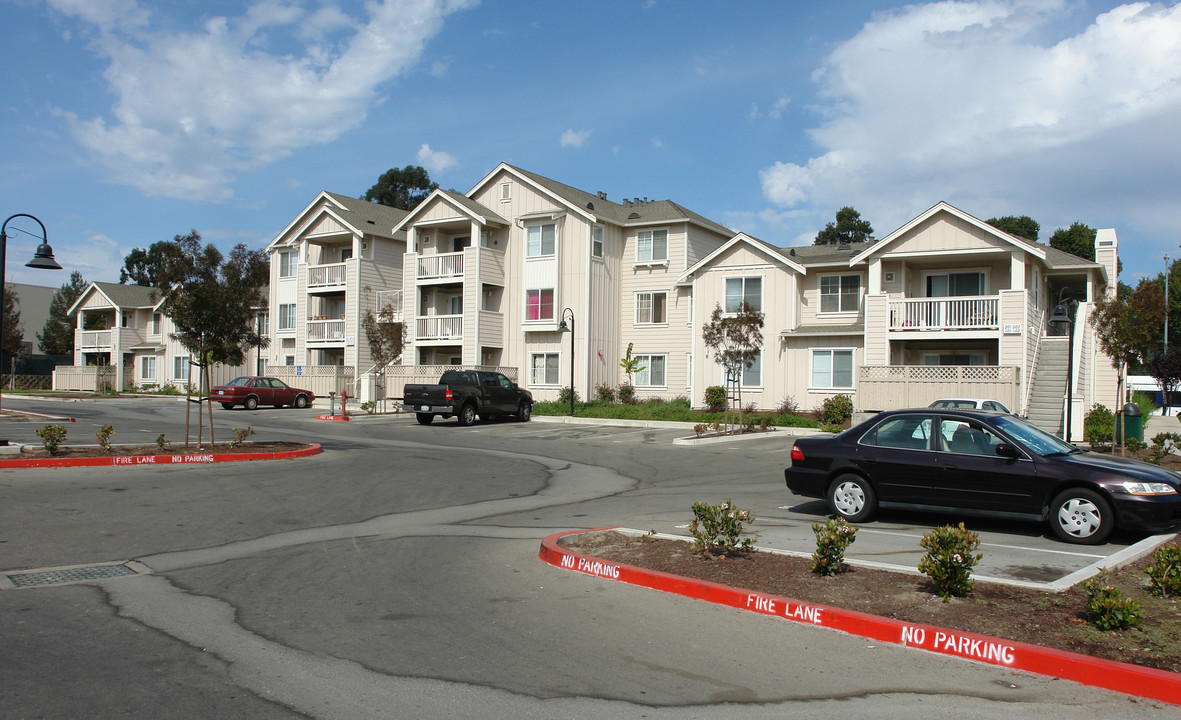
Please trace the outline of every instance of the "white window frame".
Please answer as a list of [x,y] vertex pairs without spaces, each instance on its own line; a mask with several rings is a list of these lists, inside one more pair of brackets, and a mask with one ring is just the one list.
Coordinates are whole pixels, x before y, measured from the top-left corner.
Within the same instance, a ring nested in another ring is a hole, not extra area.
[[190,364],[188,355],[181,355],[177,356],[173,356],[173,375],[174,379],[187,383],[190,379]]
[[157,377],[156,370],[156,355],[142,355],[140,358],[140,371],[139,375],[140,379],[146,382],[155,382]]
[[256,316],[256,332],[262,337],[269,335],[269,312],[259,312]]
[[[526,234],[526,258],[530,259],[539,258],[551,258],[555,256],[559,240],[557,223],[552,221],[527,224],[525,228]],[[552,228],[552,234],[551,247],[546,252],[545,231],[546,226]],[[535,252],[532,243],[532,237],[535,229],[537,233],[537,248]]]
[[151,335],[161,335],[162,317],[162,313],[157,312],[152,314],[151,329]]
[[[635,312],[634,325],[664,326],[668,325],[668,291],[648,291],[634,293]],[[654,319],[655,302],[656,296],[663,296],[663,319]],[[642,316],[647,313],[647,320]]]
[[604,255],[605,239],[605,230],[603,226],[599,225],[593,225],[591,232],[591,257],[597,259],[603,259]]
[[[669,232],[667,228],[660,229],[647,229],[637,231],[636,240],[636,264],[668,264],[668,244]],[[662,255],[658,254],[659,249],[657,239],[659,235],[663,237]]]
[[291,331],[296,330],[296,303],[281,303],[278,309],[278,331]]
[[[923,298],[938,297],[945,297],[949,298],[960,297],[972,297],[987,296],[991,285],[990,268],[984,267],[968,267],[966,268],[954,268],[929,270],[921,272],[921,292]],[[926,295],[930,278],[935,277],[968,274],[978,274],[982,276],[982,291],[979,296],[930,296]]]
[[[556,314],[556,288],[529,288],[525,290],[524,307],[524,322],[529,323],[538,323],[553,324]],[[539,299],[538,302],[539,312],[537,318],[529,318],[530,298],[530,293],[537,293]],[[545,317],[541,312],[545,307],[542,302],[543,294],[548,291],[551,295],[551,301],[549,307],[549,316]]]
[[[667,354],[650,354],[633,356],[644,369],[635,374],[635,387],[667,389]],[[658,359],[660,367],[660,378],[653,379],[653,369]]]
[[[832,347],[828,348],[812,348],[809,353],[809,390],[835,391],[850,391],[854,389],[856,373],[856,357],[855,348],[841,347]],[[835,385],[834,380],[834,359],[837,353],[849,353],[850,359],[850,382],[849,386]],[[829,359],[828,371],[828,385],[816,384],[816,360],[818,354],[827,354]]]
[[[530,386],[537,387],[561,387],[561,352],[532,352],[530,356]],[[542,360],[541,369],[543,376],[538,382],[537,374],[538,368],[537,363],[538,359]],[[552,382],[549,376],[551,369],[553,374]],[[554,366],[550,367],[551,358]]]
[[[763,369],[762,368],[762,351],[759,350],[752,367],[747,369],[745,366],[740,367],[741,376],[740,379],[740,387],[744,389],[758,389],[763,387],[762,378]],[[757,371],[757,382],[748,382],[748,374],[753,371]]]
[[731,307],[729,289],[732,281],[739,281],[742,283],[740,296],[743,302],[747,302],[747,285],[750,280],[757,280],[759,283],[759,289],[757,305],[752,304],[748,302],[754,310],[761,311],[763,307],[764,277],[760,275],[758,276],[733,276],[725,278],[724,291],[724,299],[725,305],[724,312],[733,314],[737,313],[741,310],[741,306],[735,307]]
[[297,274],[298,258],[298,250],[292,249],[288,250],[278,250],[279,270],[279,279],[295,278]]
[[[850,315],[858,313],[860,309],[863,281],[861,275],[857,273],[843,273],[839,274],[820,275],[817,286],[818,294],[817,315]],[[856,307],[850,309],[843,307],[844,291],[844,281],[849,278],[857,279]],[[824,282],[837,277],[837,291],[835,295],[837,299],[837,310],[824,310],[824,298],[833,294],[824,292]]]
[[508,182],[504,182],[500,183],[500,193],[499,198],[500,202],[505,203],[510,202],[512,198],[512,181]]

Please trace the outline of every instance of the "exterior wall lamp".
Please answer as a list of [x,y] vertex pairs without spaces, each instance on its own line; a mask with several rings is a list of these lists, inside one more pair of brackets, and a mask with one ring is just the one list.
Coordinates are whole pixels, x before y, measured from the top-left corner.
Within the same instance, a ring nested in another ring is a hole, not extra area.
[[574,336],[575,318],[573,311],[568,307],[563,310],[561,320],[557,329],[558,333],[570,333],[571,341],[571,363],[570,386],[570,416],[574,417],[575,395],[574,381],[575,369],[575,340]]

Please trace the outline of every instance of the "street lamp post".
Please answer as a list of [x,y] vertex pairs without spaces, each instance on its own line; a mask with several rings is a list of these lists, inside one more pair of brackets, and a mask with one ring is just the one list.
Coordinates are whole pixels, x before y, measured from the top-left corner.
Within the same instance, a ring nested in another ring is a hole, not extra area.
[[[20,213],[9,216],[0,227],[0,340],[4,334],[4,314],[2,310],[5,287],[5,272],[7,233],[7,227],[9,222],[18,217],[24,217],[34,220],[40,226],[42,231],[41,242],[35,252],[33,259],[26,263],[27,267],[43,269],[62,269],[60,265],[55,261],[52,249],[47,242],[47,235],[45,227],[39,219],[29,214]],[[2,441],[5,445],[7,441]]]
[[557,330],[560,333],[570,332],[571,341],[571,362],[570,385],[570,416],[574,417],[575,397],[575,342],[574,337],[575,317],[573,311],[568,307],[563,310],[561,320]]
[[1169,256],[1165,254],[1164,258],[1165,266],[1165,307],[1164,332],[1163,351],[1167,353],[1168,349],[1168,325],[1170,305],[1169,302],[1169,277],[1170,273]]

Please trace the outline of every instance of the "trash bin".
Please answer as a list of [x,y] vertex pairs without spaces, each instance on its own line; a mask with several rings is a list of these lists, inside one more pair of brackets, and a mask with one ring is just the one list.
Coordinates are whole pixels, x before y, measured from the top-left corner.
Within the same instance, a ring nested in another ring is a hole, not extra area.
[[1115,431],[1117,442],[1123,443],[1125,434],[1129,438],[1143,441],[1143,431],[1141,411],[1136,403],[1128,403],[1123,406],[1122,411],[1115,416]]

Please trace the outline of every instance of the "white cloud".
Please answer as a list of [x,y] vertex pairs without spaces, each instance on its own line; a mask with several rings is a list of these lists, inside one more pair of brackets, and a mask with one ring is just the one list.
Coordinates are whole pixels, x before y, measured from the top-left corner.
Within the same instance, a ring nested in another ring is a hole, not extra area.
[[225,200],[231,196],[229,185],[237,172],[269,164],[309,145],[330,141],[363,122],[368,108],[380,101],[379,86],[413,66],[448,14],[475,4],[476,0],[387,0],[365,3],[366,17],[354,21],[329,4],[309,15],[297,4],[271,0],[255,1],[241,17],[209,17],[202,27],[167,35],[142,24],[143,11],[131,0],[50,0],[60,12],[93,25],[100,33],[92,46],[109,63],[104,76],[116,100],[109,115],[88,118],[60,109],[76,138],[108,172],[113,181],[134,186],[147,194],[190,199]]
[[587,141],[591,134],[591,130],[580,130],[568,129],[562,133],[559,144],[563,147],[568,147],[581,148]]
[[440,78],[446,77],[449,71],[450,64],[450,60],[438,60],[431,63],[430,73],[433,77]]
[[1105,207],[1135,203],[1148,214],[1175,215],[1175,191],[1181,159],[1174,118],[1181,114],[1181,4],[1168,7],[1139,3],[1113,8],[1074,36],[1045,41],[1078,5],[1054,0],[982,0],[911,5],[877,16],[854,37],[836,47],[813,77],[820,86],[818,110],[826,120],[810,133],[823,152],[804,162],[777,162],[760,172],[764,196],[782,208],[809,205],[828,211],[851,202],[884,233],[941,199],[965,202],[967,211],[1006,214],[1042,213],[1042,224],[1064,223]]
[[417,158],[418,164],[425,168],[432,174],[440,174],[453,167],[458,165],[457,159],[449,153],[442,151],[435,151],[431,149],[429,145],[424,143],[417,152]]

